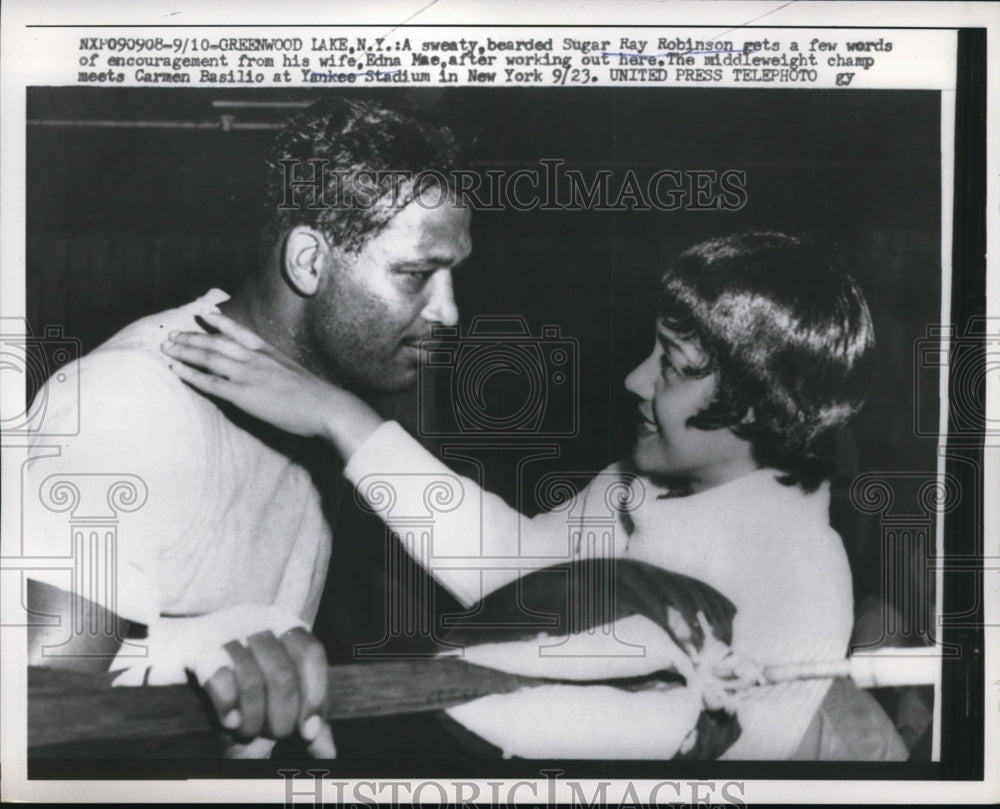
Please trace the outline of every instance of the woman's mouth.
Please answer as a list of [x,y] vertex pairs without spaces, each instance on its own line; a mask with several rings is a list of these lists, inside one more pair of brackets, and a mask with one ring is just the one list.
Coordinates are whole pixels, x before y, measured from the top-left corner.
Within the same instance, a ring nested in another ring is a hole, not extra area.
[[657,424],[652,420],[648,418],[640,411],[638,415],[636,426],[636,432],[639,437],[643,437],[655,434],[658,432]]

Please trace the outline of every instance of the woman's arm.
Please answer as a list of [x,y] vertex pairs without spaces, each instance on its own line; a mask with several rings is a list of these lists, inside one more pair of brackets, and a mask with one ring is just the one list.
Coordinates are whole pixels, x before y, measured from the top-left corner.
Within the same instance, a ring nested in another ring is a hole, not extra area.
[[229,401],[252,415],[293,434],[324,439],[334,446],[347,463],[345,474],[368,505],[401,537],[408,551],[467,606],[487,593],[517,578],[520,571],[547,566],[573,558],[573,545],[567,511],[528,519],[468,478],[456,475],[395,423],[387,422],[357,396],[321,378],[279,352],[249,330],[222,315],[212,313],[204,318],[219,334],[172,333],[162,350],[177,361],[171,367],[180,378],[207,394]]
[[577,544],[569,509],[527,517],[471,479],[459,475],[428,451],[398,424],[389,421],[358,448],[343,471],[369,509],[378,515],[400,538],[408,552],[467,607],[528,571],[569,561],[575,556]]
[[180,378],[204,393],[226,400],[252,415],[287,432],[307,437],[321,437],[330,443],[346,461],[385,420],[357,396],[321,378],[272,347],[250,330],[219,313],[207,313],[202,317],[220,333],[173,332],[162,346],[164,353],[178,361],[169,366]]

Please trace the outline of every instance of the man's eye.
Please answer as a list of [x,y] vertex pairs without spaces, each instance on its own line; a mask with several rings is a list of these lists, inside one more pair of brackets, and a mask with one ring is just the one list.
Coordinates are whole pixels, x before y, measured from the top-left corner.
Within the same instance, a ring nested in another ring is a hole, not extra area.
[[665,352],[660,358],[661,373],[665,376],[669,375],[672,372],[676,372],[676,369],[670,360],[668,355]]

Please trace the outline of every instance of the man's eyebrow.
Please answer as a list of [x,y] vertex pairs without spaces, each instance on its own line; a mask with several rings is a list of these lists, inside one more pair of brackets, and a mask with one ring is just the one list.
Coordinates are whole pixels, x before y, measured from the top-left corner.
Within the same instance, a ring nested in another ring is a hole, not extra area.
[[435,267],[443,265],[447,263],[436,258],[424,258],[416,260],[410,259],[397,261],[391,264],[392,269],[397,270],[402,270],[411,268],[424,270],[429,267]]
[[468,260],[468,256],[453,264],[455,260],[455,256],[447,254],[436,254],[417,259],[411,259],[398,261],[392,265],[394,269],[401,269],[407,267],[448,266],[456,270],[466,264]]

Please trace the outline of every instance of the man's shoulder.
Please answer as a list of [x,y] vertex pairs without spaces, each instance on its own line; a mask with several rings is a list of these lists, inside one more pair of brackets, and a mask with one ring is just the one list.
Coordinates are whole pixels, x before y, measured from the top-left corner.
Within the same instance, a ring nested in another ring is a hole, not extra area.
[[[170,331],[197,329],[197,315],[214,307],[226,297],[224,293],[214,290],[193,303],[145,317],[127,326],[89,353],[60,369],[58,375],[48,381],[38,396],[43,413],[42,433],[76,435],[76,441],[101,440],[109,428],[118,436],[137,431],[151,442],[157,434],[175,433],[199,418],[199,414],[206,404],[204,397],[185,385],[169,368],[169,359],[159,348]],[[71,423],[79,428],[68,431],[62,427]]]
[[159,358],[163,357],[159,347],[171,331],[183,331],[200,330],[199,317],[208,312],[217,310],[218,304],[228,299],[228,295],[220,290],[213,289],[195,300],[181,306],[146,316],[127,325],[85,357],[98,357],[110,351],[145,353]]
[[139,397],[150,407],[157,407],[155,397],[160,396],[201,399],[169,370],[170,359],[159,348],[172,331],[200,330],[199,316],[217,309],[217,305],[229,297],[223,292],[214,288],[196,300],[178,307],[146,316],[126,326],[91,352],[80,359],[76,371],[80,374],[81,395],[100,399],[106,397]]

